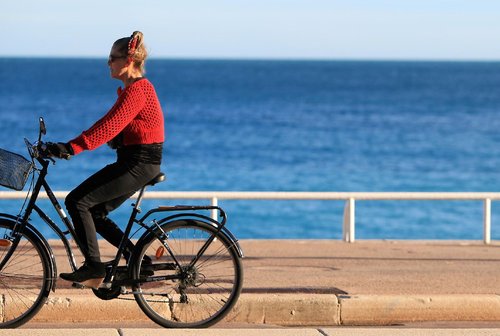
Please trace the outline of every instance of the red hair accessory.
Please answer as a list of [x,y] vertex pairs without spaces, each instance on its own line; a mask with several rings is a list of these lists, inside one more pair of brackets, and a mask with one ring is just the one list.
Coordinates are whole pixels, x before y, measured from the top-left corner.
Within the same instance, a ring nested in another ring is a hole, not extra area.
[[128,53],[129,55],[133,55],[135,52],[137,41],[137,36],[133,37],[132,36],[128,44]]

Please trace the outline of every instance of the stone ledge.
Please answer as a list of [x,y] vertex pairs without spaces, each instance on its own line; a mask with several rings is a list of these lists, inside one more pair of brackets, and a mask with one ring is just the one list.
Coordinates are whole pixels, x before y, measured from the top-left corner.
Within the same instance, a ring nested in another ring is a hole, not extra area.
[[[256,294],[242,294],[234,308],[224,320],[228,322],[288,325],[340,325],[340,314],[338,300],[335,295],[273,294],[266,295]],[[63,322],[104,321],[144,321],[148,319],[134,300],[116,300],[104,301],[90,295],[71,295],[67,296],[50,296],[46,304],[35,317],[33,321],[42,322],[50,322],[59,321]]]
[[[225,319],[226,322],[233,323],[268,324],[272,325],[293,326],[382,325],[391,325],[409,322],[438,321],[500,321],[500,296],[496,295],[388,295],[366,295],[344,296],[309,294],[242,294],[235,307]],[[134,300],[116,300],[104,301],[90,295],[72,295],[69,291],[67,296],[50,296],[48,302],[34,318],[35,322],[86,322],[149,321]],[[5,313],[9,313],[9,302],[6,301]]]
[[400,295],[357,295],[340,297],[341,325],[388,325],[406,322],[437,321],[500,321],[500,296],[496,295],[423,295],[419,296],[415,295],[406,296]]

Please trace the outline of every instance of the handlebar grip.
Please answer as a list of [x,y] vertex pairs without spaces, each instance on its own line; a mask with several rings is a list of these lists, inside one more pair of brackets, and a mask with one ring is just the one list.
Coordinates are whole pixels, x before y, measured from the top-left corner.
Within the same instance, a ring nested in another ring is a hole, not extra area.
[[40,153],[42,157],[51,159],[52,161],[52,158],[56,158],[68,160],[71,158],[71,154],[65,151],[65,149],[61,149],[61,143],[57,143],[47,142],[48,143],[39,142],[38,147]]

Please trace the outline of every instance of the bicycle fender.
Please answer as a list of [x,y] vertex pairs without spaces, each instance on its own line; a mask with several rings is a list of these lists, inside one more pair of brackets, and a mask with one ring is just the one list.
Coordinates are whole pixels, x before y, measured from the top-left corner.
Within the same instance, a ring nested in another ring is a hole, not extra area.
[[[29,221],[25,228],[29,233],[34,240],[41,246],[49,258],[50,264],[51,273],[51,278],[55,280],[48,282],[48,288],[45,290],[51,291],[55,291],[56,285],[57,274],[57,270],[55,258],[54,254],[50,246],[47,241],[44,237]],[[18,217],[8,214],[4,213],[0,213],[0,221],[14,225],[15,225]]]
[[[182,215],[177,215],[162,219],[157,224],[162,225],[173,223],[179,221],[186,221],[186,220],[194,222],[202,222],[210,225],[214,227],[214,228],[218,228],[217,224],[213,222],[213,220],[209,217],[199,215],[195,217],[206,220],[192,219],[193,216],[188,214],[184,220]],[[239,257],[242,258],[244,257],[243,251],[238,241],[235,237],[227,228],[223,227],[219,234],[224,236],[234,247]],[[148,239],[149,236],[153,234],[148,229],[138,240],[138,242],[136,246],[140,246],[144,239]],[[175,220],[168,220],[174,217],[175,217]],[[149,227],[154,230],[154,227]]]

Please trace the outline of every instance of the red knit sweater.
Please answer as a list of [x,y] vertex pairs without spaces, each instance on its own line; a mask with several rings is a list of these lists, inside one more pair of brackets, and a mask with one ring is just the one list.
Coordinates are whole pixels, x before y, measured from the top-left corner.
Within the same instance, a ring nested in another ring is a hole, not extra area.
[[164,140],[164,122],[162,110],[153,85],[146,79],[142,79],[135,82],[131,85],[123,90],[119,89],[119,97],[108,113],[82,134],[69,142],[73,150],[75,155],[85,150],[92,150],[110,141],[121,132],[123,132],[123,145],[162,143]]

